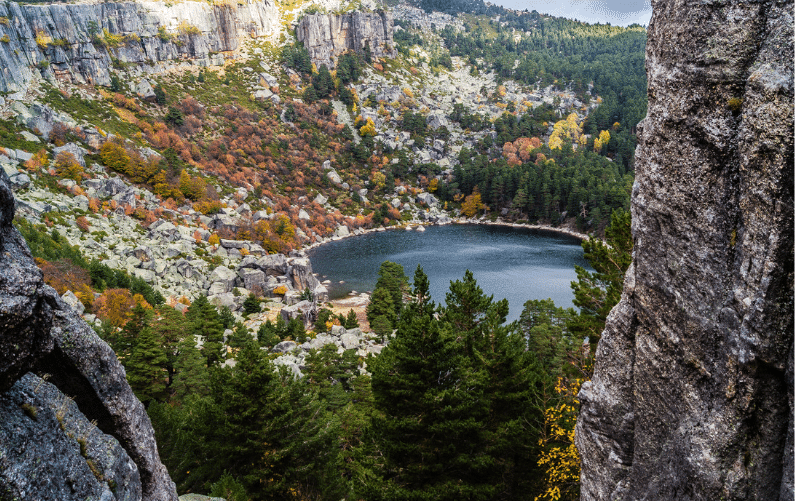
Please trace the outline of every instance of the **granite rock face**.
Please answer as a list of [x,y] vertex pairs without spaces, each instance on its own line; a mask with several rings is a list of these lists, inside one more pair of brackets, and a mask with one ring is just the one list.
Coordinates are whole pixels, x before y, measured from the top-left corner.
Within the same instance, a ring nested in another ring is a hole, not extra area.
[[41,77],[79,84],[110,85],[113,58],[145,74],[161,72],[170,64],[184,62],[200,65],[221,64],[225,56],[238,49],[240,36],[269,36],[281,26],[278,11],[273,0],[247,0],[229,5],[214,5],[204,2],[181,2],[170,5],[160,2],[147,2],[23,5],[13,2],[0,2],[0,16],[9,19],[8,24],[0,24],[0,31],[10,39],[0,45],[0,92],[13,92],[25,89],[34,80]]
[[7,392],[0,396],[0,422],[4,423],[0,431],[0,490],[10,499],[37,499],[72,500],[101,499],[135,501],[142,499],[142,488],[137,467],[114,438],[99,431],[78,409],[75,403],[55,387],[29,372]]
[[789,500],[794,498],[793,282],[794,54],[793,2],[681,1],[656,0],[648,33],[646,64],[649,86],[649,111],[641,126],[632,199],[633,263],[627,274],[622,300],[610,314],[598,348],[594,377],[580,391],[581,410],[576,429],[576,444],[582,460],[581,493],[582,500],[744,499]]
[[397,53],[393,39],[393,18],[385,12],[368,13],[358,12],[350,12],[343,15],[325,14],[316,14],[304,16],[300,21],[296,30],[297,37],[309,51],[312,61],[317,65],[325,64],[333,70],[337,57],[348,51],[362,53],[366,43],[370,46],[371,52],[374,57],[380,56],[395,57]]
[[[15,205],[6,174],[0,171],[0,267],[3,271],[0,275],[0,392],[7,393],[2,398],[14,398],[12,387],[29,372],[49,377],[49,381],[64,394],[73,397],[78,409],[87,418],[97,423],[97,428],[114,438],[136,466],[142,491],[142,499],[157,501],[178,500],[175,487],[159,458],[152,426],[143,406],[135,397],[125,378],[125,372],[114,353],[58,294],[43,282],[41,271],[37,268],[23,239],[11,224]],[[28,484],[24,499],[64,499],[50,496],[51,481],[45,480]],[[36,470],[27,472],[30,478],[48,470],[59,476],[58,465],[48,461],[55,456],[45,450],[37,452]],[[0,420],[1,433],[16,433],[13,421]],[[0,490],[14,490],[14,484],[1,478]],[[10,453],[1,460],[10,463],[24,459]],[[118,458],[118,453],[108,449],[107,453]],[[14,464],[4,464],[4,468],[14,468]],[[115,499],[102,496],[94,499]],[[31,444],[36,442],[35,437],[30,437]]]

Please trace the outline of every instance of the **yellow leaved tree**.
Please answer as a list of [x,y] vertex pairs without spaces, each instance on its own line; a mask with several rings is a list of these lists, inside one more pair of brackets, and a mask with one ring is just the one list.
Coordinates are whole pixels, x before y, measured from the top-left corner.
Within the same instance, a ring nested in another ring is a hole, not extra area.
[[598,138],[594,139],[594,152],[600,152],[603,146],[609,143],[611,137],[609,131],[603,129],[600,133]]
[[535,501],[556,501],[562,499],[576,499],[579,495],[580,467],[580,459],[574,443],[575,427],[579,410],[579,402],[577,395],[585,379],[581,378],[572,379],[560,377],[555,388],[560,397],[560,403],[546,409],[545,414],[544,433],[538,444],[542,450],[537,461],[538,465],[546,468],[546,485],[543,493],[535,497]]
[[372,137],[378,135],[376,130],[374,121],[370,118],[368,118],[365,124],[360,128],[359,132],[361,136],[370,136]]
[[480,193],[477,186],[475,186],[472,194],[466,197],[461,206],[461,214],[467,217],[473,217],[483,210],[487,208],[482,202]]
[[567,140],[572,141],[578,141],[582,131],[581,125],[578,121],[578,116],[576,113],[572,113],[564,120],[558,121],[554,126],[552,134],[550,136],[548,145],[550,149],[559,149],[563,146],[563,142]]

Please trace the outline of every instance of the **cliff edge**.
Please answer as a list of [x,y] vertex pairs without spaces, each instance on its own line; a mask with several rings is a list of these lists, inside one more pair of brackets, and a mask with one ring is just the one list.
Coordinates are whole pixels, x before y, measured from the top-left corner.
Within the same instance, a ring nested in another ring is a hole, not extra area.
[[611,312],[598,347],[594,378],[580,390],[581,410],[576,429],[576,444],[582,460],[581,493],[582,500],[743,499],[790,500],[794,497],[793,257],[794,81],[793,2],[687,1],[654,0],[646,53],[649,109],[640,127],[632,200],[633,259],[620,304]]
[[[124,485],[114,485],[124,496],[118,499],[139,499],[139,483],[144,500],[169,501],[178,499],[175,486],[160,460],[150,419],[127,383],[124,370],[113,351],[50,286],[45,285],[24,240],[12,225],[15,203],[7,175],[0,170],[0,270],[0,368],[0,437],[12,438],[0,440],[0,494],[11,499],[113,499],[103,487],[95,484],[121,478],[136,479]],[[77,412],[66,398],[62,405],[40,396],[40,384],[25,377],[30,372],[44,376],[64,394],[73,398],[79,412],[97,424],[98,429],[116,439],[137,470],[132,477],[128,458],[121,458],[119,448],[104,448],[95,444],[109,442],[106,438],[95,438],[95,427],[68,418]],[[60,429],[70,441],[59,435],[53,419],[59,412],[61,408]],[[80,469],[75,465],[83,460],[70,458],[69,451],[80,453],[86,460]],[[25,411],[29,419],[25,420],[22,412],[10,412],[17,406]],[[32,426],[29,420],[37,420],[40,426]],[[77,438],[83,438],[84,446],[79,445]],[[96,468],[88,466],[91,459]]]
[[367,44],[373,56],[396,57],[397,53],[393,37],[394,22],[392,16],[383,10],[375,13],[351,12],[342,15],[328,14],[315,14],[303,16],[296,29],[297,37],[309,51],[313,63],[317,65],[327,64],[331,70],[335,68],[338,56],[348,51],[361,53]]

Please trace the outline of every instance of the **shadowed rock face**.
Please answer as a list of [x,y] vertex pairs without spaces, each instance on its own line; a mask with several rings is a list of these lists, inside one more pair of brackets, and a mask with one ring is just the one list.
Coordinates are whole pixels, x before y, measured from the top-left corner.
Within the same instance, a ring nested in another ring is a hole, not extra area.
[[[44,284],[41,272],[35,265],[23,239],[11,224],[14,212],[14,201],[7,176],[0,172],[0,270],[0,353],[0,392],[6,392],[27,373],[49,374],[49,379],[61,392],[74,398],[79,410],[89,419],[96,421],[99,429],[115,438],[138,468],[142,489],[142,499],[157,501],[178,500],[175,488],[159,458],[152,426],[143,406],[136,398],[126,381],[124,370],[111,349],[57,294],[52,288]],[[65,499],[47,497],[49,490],[35,491],[36,486],[22,486],[14,483],[14,479],[0,477],[0,487],[14,493],[16,489],[24,489],[26,499]],[[14,462],[14,455],[9,455],[2,460]],[[47,482],[39,484],[45,490]],[[9,426],[4,420],[0,427]],[[22,482],[25,476],[16,476]]]
[[646,64],[649,86],[649,109],[640,127],[632,201],[633,257],[620,304],[610,314],[598,348],[594,378],[580,390],[581,410],[576,430],[576,444],[582,460],[582,500],[742,499],[787,500],[793,499],[793,166],[794,156],[793,2],[681,1],[656,0],[648,33]]
[[384,12],[373,13],[351,12],[343,15],[325,14],[317,14],[304,16],[300,21],[296,31],[297,37],[309,51],[313,63],[317,65],[327,64],[333,70],[338,57],[349,50],[361,54],[366,43],[369,45],[373,56],[382,56],[395,57],[397,53],[394,47],[393,34],[393,18]]

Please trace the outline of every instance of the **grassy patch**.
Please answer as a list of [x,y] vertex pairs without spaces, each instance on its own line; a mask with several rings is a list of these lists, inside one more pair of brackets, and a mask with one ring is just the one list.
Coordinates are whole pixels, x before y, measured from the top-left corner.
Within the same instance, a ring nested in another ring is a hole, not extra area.
[[124,137],[131,137],[139,130],[136,126],[121,120],[110,104],[100,100],[88,100],[75,95],[65,95],[53,87],[48,87],[43,101],[54,109],[65,112],[74,118],[79,119],[105,130]]
[[44,147],[43,144],[26,140],[20,132],[25,129],[11,119],[4,120],[0,119],[0,147],[24,150],[30,152],[35,152]]

